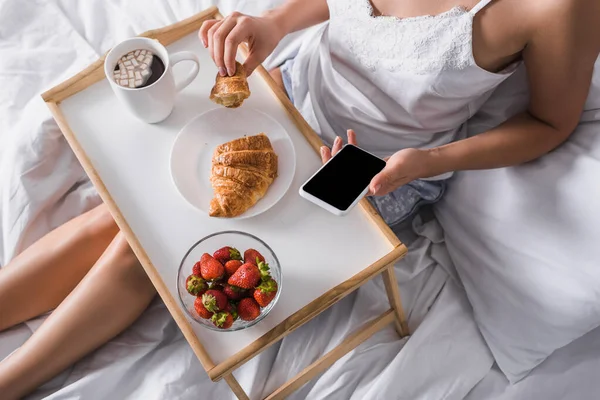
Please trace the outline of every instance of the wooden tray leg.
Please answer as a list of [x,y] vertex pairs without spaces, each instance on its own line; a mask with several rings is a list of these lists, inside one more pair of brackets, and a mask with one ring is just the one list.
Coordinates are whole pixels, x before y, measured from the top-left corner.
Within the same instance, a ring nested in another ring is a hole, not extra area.
[[249,400],[249,398],[243,389],[240,385],[235,377],[231,374],[224,376],[224,379],[230,387],[231,389],[239,400]]
[[394,265],[392,264],[382,272],[382,275],[388,298],[390,305],[394,311],[395,315],[395,327],[400,337],[408,336],[409,332],[408,325],[404,313],[397,284],[397,282],[394,270]]
[[336,347],[307,367],[297,375],[265,398],[265,400],[283,400],[314,377],[332,365],[338,360],[374,334],[395,320],[394,310],[390,309],[378,317],[366,323],[358,329]]

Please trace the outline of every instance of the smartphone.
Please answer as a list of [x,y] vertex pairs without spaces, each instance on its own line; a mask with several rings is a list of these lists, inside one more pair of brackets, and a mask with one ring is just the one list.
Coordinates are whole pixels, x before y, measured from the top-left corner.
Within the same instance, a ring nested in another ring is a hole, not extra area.
[[326,163],[310,178],[300,187],[299,194],[308,200],[338,216],[346,215],[366,194],[371,180],[385,167],[386,162],[372,154],[354,145],[346,144],[341,150]]

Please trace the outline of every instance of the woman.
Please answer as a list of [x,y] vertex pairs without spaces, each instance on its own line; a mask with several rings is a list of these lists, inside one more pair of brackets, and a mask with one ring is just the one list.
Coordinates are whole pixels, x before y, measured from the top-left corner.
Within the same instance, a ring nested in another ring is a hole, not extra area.
[[[523,163],[540,157],[564,142],[577,125],[589,88],[595,60],[600,50],[600,3],[580,0],[553,1],[481,0],[292,0],[261,17],[252,17],[235,13],[221,21],[206,21],[199,32],[203,44],[210,49],[213,58],[222,75],[235,73],[235,51],[239,43],[247,42],[251,51],[244,65],[250,72],[270,54],[285,35],[329,19],[329,23],[305,41],[297,56],[272,73],[307,120],[326,142],[333,145],[332,151],[325,147],[321,149],[324,162],[341,148],[343,141],[337,135],[349,128],[357,130],[363,148],[388,159],[387,167],[371,181],[370,190],[375,204],[388,224],[393,225],[406,219],[420,204],[434,202],[440,198],[453,171],[496,168]],[[464,122],[475,113],[496,87],[509,76],[522,61],[526,66],[531,97],[528,110],[492,130],[471,138],[464,138]]]
[[[388,159],[387,166],[369,185],[376,205],[391,226],[407,218],[423,202],[435,202],[443,193],[446,179],[456,170],[493,168],[522,163],[539,157],[564,142],[576,126],[589,88],[594,63],[600,49],[600,3],[586,0],[536,1],[498,0],[372,0],[292,0],[258,18],[235,13],[221,21],[206,21],[198,34],[223,75],[235,73],[234,59],[238,43],[247,42],[251,50],[245,66],[250,74],[273,50],[284,35],[331,19],[306,40],[297,57],[271,73],[311,124],[333,148],[321,148],[324,162],[344,144],[337,134],[351,127],[359,131],[362,147]],[[0,364],[0,392],[5,400],[22,396],[131,324],[151,300],[155,292],[103,205],[55,230],[21,254],[0,272],[0,331],[59,306],[28,342]],[[527,66],[531,96],[530,109],[496,128],[472,138],[464,138],[462,125],[521,61]],[[356,142],[354,131],[348,131],[348,141]]]

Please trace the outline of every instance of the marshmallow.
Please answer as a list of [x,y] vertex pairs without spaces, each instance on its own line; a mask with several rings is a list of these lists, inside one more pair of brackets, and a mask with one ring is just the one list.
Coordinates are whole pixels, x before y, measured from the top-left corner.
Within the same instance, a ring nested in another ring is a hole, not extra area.
[[118,84],[125,87],[136,88],[144,86],[152,74],[152,66],[154,54],[150,51],[145,49],[136,49],[122,56],[118,61],[113,74],[113,80]]

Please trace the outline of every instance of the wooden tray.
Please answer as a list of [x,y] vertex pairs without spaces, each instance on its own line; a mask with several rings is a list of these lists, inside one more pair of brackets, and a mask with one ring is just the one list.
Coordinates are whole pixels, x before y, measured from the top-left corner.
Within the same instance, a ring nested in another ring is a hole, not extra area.
[[[170,178],[168,161],[171,147],[177,133],[190,119],[202,112],[219,107],[207,99],[217,69],[195,35],[204,20],[222,17],[214,6],[179,23],[139,35],[159,40],[171,52],[186,50],[194,51],[201,60],[200,74],[193,83],[181,92],[172,115],[160,124],[149,125],[138,121],[119,106],[110,89],[103,72],[103,57],[75,76],[42,95],[67,140],[124,234],[170,312],[211,379],[215,381],[224,378],[239,399],[248,399],[247,395],[232,375],[233,371],[271,345],[313,318],[378,274],[382,273],[391,308],[359,329],[339,345],[267,397],[271,399],[284,398],[383,327],[393,322],[400,336],[408,335],[408,331],[393,270],[393,263],[405,255],[406,249],[366,199],[345,218],[336,217],[300,198],[297,189],[320,165],[318,151],[322,142],[262,66],[249,79],[252,96],[241,106],[259,109],[277,120],[290,135],[297,155],[298,164],[291,187],[281,201],[267,212],[253,218],[238,220],[212,219],[193,208],[180,196]],[[182,257],[193,243],[211,233],[230,229],[247,231],[265,240],[276,253],[282,265],[284,289],[277,304],[266,318],[252,328],[232,333],[210,331],[188,318],[177,301],[176,274]],[[311,263],[299,260],[299,253]],[[237,344],[223,346],[225,342]]]

